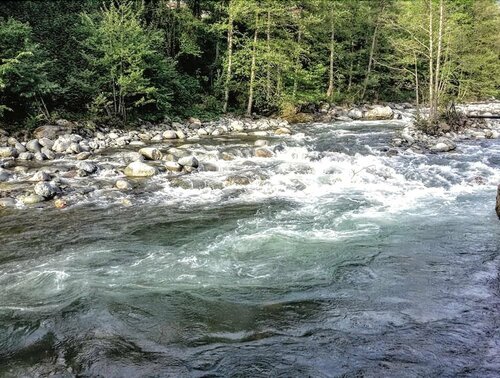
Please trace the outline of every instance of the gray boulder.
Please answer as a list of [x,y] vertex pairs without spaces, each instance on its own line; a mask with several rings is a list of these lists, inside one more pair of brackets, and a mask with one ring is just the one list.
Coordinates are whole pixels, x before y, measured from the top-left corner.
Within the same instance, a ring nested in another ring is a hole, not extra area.
[[180,158],[178,161],[179,164],[184,167],[190,167],[197,168],[199,164],[198,160],[193,156],[187,156]]
[[51,183],[47,182],[40,182],[35,185],[34,190],[35,194],[36,194],[46,199],[48,199],[52,198],[61,191],[60,190],[60,189]]
[[150,160],[161,160],[163,156],[163,155],[159,149],[151,147],[147,147],[139,150],[139,153],[147,159]]
[[154,176],[157,172],[156,168],[142,162],[138,161],[134,161],[127,166],[124,171],[125,175],[131,177],[149,177]]
[[18,153],[17,150],[11,147],[0,147],[0,158],[18,157]]

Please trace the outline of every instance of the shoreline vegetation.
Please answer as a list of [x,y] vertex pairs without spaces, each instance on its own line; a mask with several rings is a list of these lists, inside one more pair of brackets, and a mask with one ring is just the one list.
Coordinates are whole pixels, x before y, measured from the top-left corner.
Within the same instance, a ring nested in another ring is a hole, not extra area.
[[159,123],[195,117],[204,121],[217,119],[225,114],[280,117],[292,122],[306,122],[312,109],[319,110],[325,104],[344,106],[367,103],[410,103],[417,108],[428,107],[427,116],[419,120],[422,127],[433,133],[443,120],[448,104],[499,98],[500,87],[500,7],[495,0],[338,1],[298,0],[283,2],[271,0],[182,1],[154,0],[15,1],[7,0],[0,3],[0,128],[30,130],[58,119],[84,120],[113,127],[141,126],[144,122]]

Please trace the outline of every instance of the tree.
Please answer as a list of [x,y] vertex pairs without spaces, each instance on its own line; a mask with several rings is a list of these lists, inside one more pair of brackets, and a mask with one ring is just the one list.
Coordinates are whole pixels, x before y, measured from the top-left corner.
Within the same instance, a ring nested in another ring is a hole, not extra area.
[[142,10],[137,8],[130,2],[124,2],[119,5],[112,4],[102,10],[96,20],[84,13],[83,18],[88,36],[84,43],[88,50],[87,57],[92,68],[99,92],[94,95],[93,108],[97,111],[105,111],[108,116],[117,117],[126,123],[129,111],[155,103],[160,110],[168,107],[170,98],[168,91],[162,90],[151,81],[151,75],[171,68],[167,60],[159,55],[156,49],[164,41],[160,32],[146,29],[140,18]]
[[45,104],[44,97],[54,91],[56,87],[47,77],[47,61],[39,45],[33,42],[31,29],[28,25],[12,19],[4,20],[0,18],[0,117],[6,110],[19,117],[24,118],[35,109],[47,119],[50,117],[49,112]]

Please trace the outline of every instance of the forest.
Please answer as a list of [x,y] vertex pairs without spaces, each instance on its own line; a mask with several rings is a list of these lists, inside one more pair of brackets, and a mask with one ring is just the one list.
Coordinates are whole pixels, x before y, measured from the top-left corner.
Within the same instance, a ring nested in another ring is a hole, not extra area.
[[31,128],[57,118],[87,119],[126,124],[139,120],[158,121],[193,116],[208,120],[224,113],[274,115],[286,117],[304,109],[315,109],[323,103],[348,104],[391,102],[408,102],[427,105],[433,114],[450,101],[464,102],[498,97],[500,90],[500,6],[495,0],[336,1],[332,0],[174,0],[97,0],[63,1],[32,0],[28,1],[1,1],[0,7],[0,121],[6,128],[15,127]]

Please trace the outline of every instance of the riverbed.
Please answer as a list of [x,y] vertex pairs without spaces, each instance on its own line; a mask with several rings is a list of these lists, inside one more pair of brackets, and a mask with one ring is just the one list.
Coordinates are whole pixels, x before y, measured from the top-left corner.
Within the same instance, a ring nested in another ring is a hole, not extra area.
[[103,376],[107,377],[158,376],[193,377],[212,376],[303,376],[320,377],[343,376],[389,377],[418,376],[456,376],[495,377],[500,370],[500,225],[494,210],[496,187],[500,182],[500,140],[461,140],[453,153],[422,153],[391,147],[391,140],[406,124],[396,121],[296,125],[291,136],[267,138],[276,153],[270,158],[254,157],[253,139],[231,135],[197,141],[190,147],[203,161],[218,168],[173,178],[162,174],[136,183],[141,188],[132,193],[113,192],[112,198],[101,190],[64,210],[48,208],[4,209],[0,215],[0,376]]

